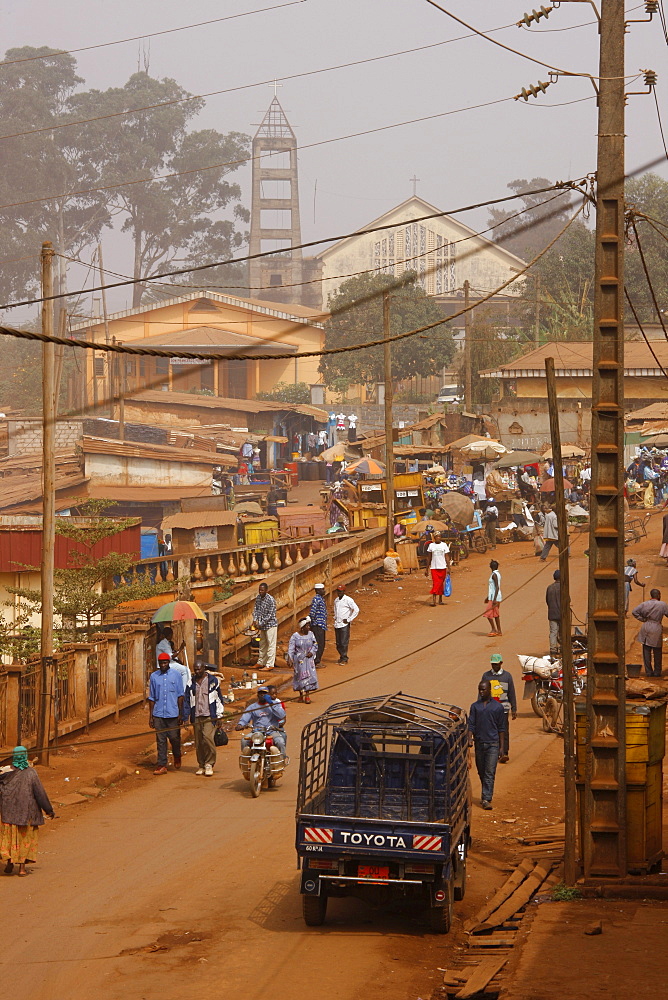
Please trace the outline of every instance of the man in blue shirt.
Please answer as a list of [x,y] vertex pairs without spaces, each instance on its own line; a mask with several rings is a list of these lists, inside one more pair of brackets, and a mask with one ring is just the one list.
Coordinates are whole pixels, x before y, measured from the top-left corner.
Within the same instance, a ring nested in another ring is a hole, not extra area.
[[317,583],[314,588],[315,594],[310,607],[309,614],[311,621],[311,630],[316,638],[317,646],[317,653],[315,663],[316,667],[320,665],[324,651],[325,646],[327,625],[327,607],[324,597],[325,585],[321,583]]
[[[266,687],[258,688],[256,702],[250,704],[242,715],[235,730],[242,730],[250,725],[253,730],[262,729],[266,730],[271,729],[274,742],[284,756],[286,744],[285,732],[279,728],[281,722],[285,720],[286,715],[285,710],[280,702],[272,700]],[[242,747],[247,746],[249,742],[244,738],[242,742]]]
[[170,659],[160,656],[158,669],[151,674],[149,686],[149,726],[156,731],[157,757],[157,766],[153,774],[160,775],[167,773],[167,739],[171,744],[175,769],[181,768],[181,749],[180,726],[183,713],[184,689],[183,681],[179,673],[170,667]]
[[490,680],[481,680],[478,686],[479,699],[471,705],[468,718],[469,738],[469,746],[474,746],[476,768],[481,781],[482,789],[481,804],[483,809],[488,810],[492,808],[495,776],[499,756],[505,756],[506,724],[506,715],[501,703],[492,698]]

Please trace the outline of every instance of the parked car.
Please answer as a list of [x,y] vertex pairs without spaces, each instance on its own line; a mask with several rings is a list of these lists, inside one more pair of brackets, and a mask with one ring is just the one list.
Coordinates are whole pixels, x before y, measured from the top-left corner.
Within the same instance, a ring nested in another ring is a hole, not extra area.
[[460,403],[463,401],[463,397],[460,393],[459,384],[446,384],[440,390],[437,399],[437,403]]

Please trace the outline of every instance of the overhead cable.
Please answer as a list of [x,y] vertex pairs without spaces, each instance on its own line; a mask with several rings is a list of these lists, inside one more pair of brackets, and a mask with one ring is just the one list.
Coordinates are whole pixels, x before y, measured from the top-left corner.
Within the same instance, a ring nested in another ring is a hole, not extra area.
[[[20,339],[38,341],[44,343],[57,343],[72,348],[82,348],[96,351],[141,356],[168,358],[183,358],[206,361],[255,360],[276,360],[276,354],[226,353],[222,354],[135,347],[124,345],[99,343],[49,335],[33,331],[23,331],[0,325],[0,334]],[[459,310],[450,316],[388,338],[382,338],[359,344],[335,348],[324,348],[318,351],[301,352],[293,356],[297,360],[305,358],[350,353],[382,345],[383,343],[401,341],[441,326],[483,304],[519,279],[546,254],[574,222],[583,210],[581,205],[574,214],[553,238],[530,262],[495,289],[472,304]]]

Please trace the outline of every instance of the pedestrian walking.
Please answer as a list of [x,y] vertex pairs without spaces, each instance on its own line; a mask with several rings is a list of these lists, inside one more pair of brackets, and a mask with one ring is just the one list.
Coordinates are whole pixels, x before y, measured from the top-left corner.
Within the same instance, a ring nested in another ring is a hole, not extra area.
[[557,515],[553,508],[547,507],[545,514],[545,519],[543,529],[543,539],[544,543],[540,557],[541,561],[546,561],[548,555],[553,545],[558,545],[559,540],[558,529]]
[[289,641],[287,656],[288,665],[293,669],[293,690],[298,691],[300,702],[310,703],[310,693],[318,689],[318,683],[315,659],[318,649],[317,641],[312,631],[310,618],[306,617],[298,623],[298,631],[293,633]]
[[625,591],[625,615],[628,616],[629,609],[631,588],[633,584],[644,589],[646,585],[638,579],[638,573],[636,561],[632,558],[628,558],[624,571]]
[[477,773],[481,782],[481,807],[487,811],[492,808],[495,778],[499,757],[505,755],[506,726],[505,713],[501,704],[492,698],[490,681],[481,680],[478,686],[478,700],[471,705],[468,718],[469,746],[473,746]]
[[194,671],[191,681],[185,690],[184,701],[184,721],[189,721],[193,727],[195,750],[199,767],[195,775],[213,776],[217,755],[215,740],[215,732],[224,715],[224,706],[218,677],[208,671],[207,664],[202,656],[196,656],[194,664]]
[[492,549],[496,549],[496,533],[499,523],[499,511],[494,501],[488,502],[484,512],[485,535]]
[[275,599],[268,592],[268,586],[264,582],[259,585],[258,594],[255,600],[253,615],[253,627],[259,631],[259,654],[257,666],[260,668],[270,670],[274,668],[275,664],[278,624]]
[[499,569],[499,563],[495,560],[491,560],[490,563],[491,574],[488,582],[488,593],[484,601],[486,608],[484,615],[489,621],[491,631],[488,633],[489,637],[500,637],[502,634],[500,620],[500,605],[502,600],[501,583],[501,575]]
[[325,593],[325,586],[322,582],[314,585],[315,594],[312,600],[309,612],[309,616],[311,620],[311,630],[315,637],[317,644],[317,652],[315,660],[316,668],[320,665],[324,652],[326,641],[326,634],[328,623],[328,616],[327,607],[324,595]]
[[661,600],[661,592],[657,589],[651,589],[650,594],[650,599],[638,605],[631,614],[642,623],[637,639],[642,646],[645,672],[647,676],[662,677],[662,617],[668,617],[668,605]]
[[54,819],[55,813],[38,774],[29,764],[27,748],[17,745],[13,751],[10,769],[0,774],[0,859],[5,860],[4,874],[12,874],[18,864],[18,876],[25,876],[31,873],[26,870],[26,864],[35,861],[37,855],[39,826],[44,824],[44,814]]
[[430,557],[429,569],[425,571],[425,576],[430,572],[432,581],[432,587],[430,592],[432,596],[432,606],[436,605],[437,595],[439,604],[443,604],[443,598],[446,580],[450,565],[450,547],[442,538],[440,532],[435,532],[432,540],[427,547],[427,553]]
[[[662,524],[663,529],[662,536],[662,543],[659,555],[668,562],[668,511],[663,515]],[[668,507],[668,501],[666,505]]]
[[559,656],[560,638],[561,614],[561,595],[560,570],[555,570],[553,574],[553,583],[546,588],[546,601],[548,613],[550,656]]
[[509,672],[503,668],[503,656],[497,653],[490,656],[490,669],[484,672],[481,679],[490,682],[492,697],[501,703],[505,713],[506,727],[505,752],[499,756],[499,762],[506,763],[509,758],[509,724],[511,717],[514,721],[517,716],[517,701],[513,677]]
[[350,636],[350,624],[359,615],[359,608],[356,603],[347,593],[344,585],[338,585],[336,593],[337,595],[334,602],[334,624],[336,648],[339,655],[339,664],[344,665],[348,662],[348,651]]
[[183,707],[185,690],[182,677],[170,667],[170,661],[161,655],[158,669],[151,674],[149,685],[149,726],[156,732],[157,764],[153,774],[160,775],[167,773],[167,740],[171,745],[175,770],[180,769],[182,756],[180,727],[183,714]]

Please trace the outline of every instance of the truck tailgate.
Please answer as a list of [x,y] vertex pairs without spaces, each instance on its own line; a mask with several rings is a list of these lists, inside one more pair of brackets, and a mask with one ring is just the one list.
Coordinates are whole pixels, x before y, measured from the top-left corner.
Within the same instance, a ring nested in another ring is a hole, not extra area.
[[336,854],[387,857],[417,861],[431,860],[441,862],[450,855],[451,828],[446,824],[382,820],[361,818],[345,818],[331,816],[299,814],[297,824],[296,848],[300,856]]

